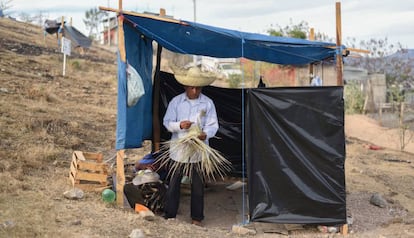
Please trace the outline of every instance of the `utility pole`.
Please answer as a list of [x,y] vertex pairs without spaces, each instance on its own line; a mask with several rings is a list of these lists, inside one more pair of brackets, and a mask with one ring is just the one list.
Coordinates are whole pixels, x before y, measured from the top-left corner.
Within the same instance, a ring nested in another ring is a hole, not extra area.
[[194,22],[196,22],[196,0],[193,0],[193,11],[194,17],[193,15],[194,19]]
[[[193,0],[193,12],[194,22],[196,22],[196,0]],[[198,66],[196,65],[197,63],[197,56],[195,55],[193,55],[193,62],[194,66]]]

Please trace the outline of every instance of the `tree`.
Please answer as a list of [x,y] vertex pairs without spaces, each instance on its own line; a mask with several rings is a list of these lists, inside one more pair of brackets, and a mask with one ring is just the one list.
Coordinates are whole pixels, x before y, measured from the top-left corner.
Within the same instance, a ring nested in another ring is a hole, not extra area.
[[40,26],[42,26],[48,17],[46,16],[48,15],[46,15],[40,11],[32,17],[32,22]]
[[276,29],[271,26],[272,28],[267,29],[267,33],[272,36],[289,37],[302,39],[306,39],[307,37],[307,32],[309,32],[309,27],[307,22],[303,21],[302,21],[298,24],[294,25],[291,18],[290,20],[290,24],[286,26],[283,28],[278,25],[276,25]]
[[95,39],[98,37],[99,33],[99,29],[98,27],[103,18],[103,17],[107,16],[107,13],[103,11],[98,10],[98,8],[93,8],[85,12],[85,17],[83,20],[85,25],[88,30],[89,28],[89,34],[88,34],[90,38]]
[[[271,24],[272,29],[270,27],[267,31],[268,34],[272,36],[289,37],[303,39],[307,39],[308,33],[310,30],[309,25],[306,21],[302,21],[298,24],[294,24],[290,18],[290,24],[282,28],[278,25],[277,24],[275,29]],[[324,33],[316,32],[314,38],[319,41],[330,42],[335,42],[335,39],[330,37],[326,34]]]
[[0,0],[0,12],[1,12],[5,15],[7,14],[5,13],[8,9],[12,8],[11,2],[12,4],[13,0]]
[[409,51],[403,48],[400,43],[395,44],[389,44],[387,38],[381,39],[372,39],[368,41],[361,40],[357,45],[355,38],[350,38],[345,45],[348,47],[364,49],[371,51],[368,55],[363,55],[357,58],[350,58],[346,60],[346,64],[366,69],[370,73],[380,73],[386,75],[387,88],[396,87],[403,87],[414,81],[414,74],[413,70],[414,64],[414,57],[409,55]]
[[22,22],[30,23],[34,20],[33,19],[30,15],[30,14],[24,12],[20,12],[19,14],[19,18],[20,18]]

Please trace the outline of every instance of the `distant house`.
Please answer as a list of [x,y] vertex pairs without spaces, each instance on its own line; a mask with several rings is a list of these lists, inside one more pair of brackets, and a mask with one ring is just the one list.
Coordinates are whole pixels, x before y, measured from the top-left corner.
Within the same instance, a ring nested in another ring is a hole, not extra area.
[[111,18],[104,19],[102,22],[103,26],[104,25],[102,33],[103,39],[102,38],[102,43],[106,45],[117,45],[118,43],[118,29],[117,18],[115,17],[109,17]]

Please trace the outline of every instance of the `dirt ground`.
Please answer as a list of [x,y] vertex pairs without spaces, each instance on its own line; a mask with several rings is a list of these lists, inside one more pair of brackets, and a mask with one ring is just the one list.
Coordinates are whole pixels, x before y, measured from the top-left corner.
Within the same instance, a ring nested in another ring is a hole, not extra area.
[[[69,57],[66,77],[62,77],[62,57],[56,45],[56,37],[52,35],[44,36],[40,27],[0,18],[0,222],[0,237],[127,237],[135,229],[140,229],[144,237],[337,237],[342,235],[321,232],[314,226],[303,226],[247,223],[242,188],[229,191],[226,187],[241,179],[231,178],[209,184],[206,190],[204,228],[189,224],[189,197],[184,187],[178,216],[176,220],[165,220],[158,215],[151,221],[140,218],[132,209],[102,202],[100,192],[86,192],[81,200],[67,200],[62,194],[72,188],[68,175],[73,151],[102,152],[109,164],[115,153],[114,148],[116,117],[116,66],[115,55],[112,51],[95,45],[84,55],[75,52]],[[345,169],[346,177],[347,209],[350,223],[348,237],[414,237],[414,140],[407,144],[404,153],[398,149],[398,131],[381,127],[378,122],[364,115],[346,115],[345,120],[346,148],[346,160]],[[143,148],[127,151],[129,163],[138,160],[150,149],[147,142]],[[378,193],[386,199],[388,206],[381,208],[370,204],[369,200],[374,193]],[[255,235],[242,235],[231,232],[232,225],[242,225],[257,232]]]

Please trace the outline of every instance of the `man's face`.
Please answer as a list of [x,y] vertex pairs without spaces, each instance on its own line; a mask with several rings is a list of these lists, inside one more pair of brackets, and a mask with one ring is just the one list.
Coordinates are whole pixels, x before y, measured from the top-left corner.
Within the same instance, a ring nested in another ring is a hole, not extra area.
[[202,87],[185,86],[185,90],[186,94],[189,99],[197,99],[199,96],[202,90]]

